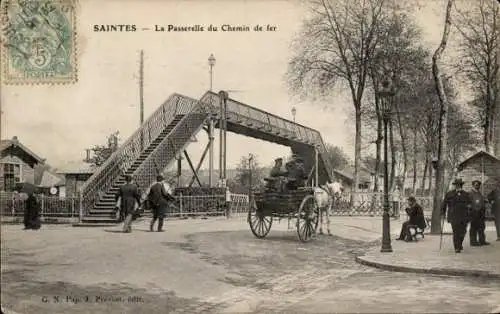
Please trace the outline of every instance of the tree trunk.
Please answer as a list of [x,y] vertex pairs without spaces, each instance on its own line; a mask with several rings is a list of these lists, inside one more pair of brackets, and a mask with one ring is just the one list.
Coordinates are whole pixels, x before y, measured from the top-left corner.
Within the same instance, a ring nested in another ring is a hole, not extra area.
[[361,163],[361,140],[362,142],[361,133],[361,112],[360,105],[356,104],[355,109],[355,145],[354,178],[354,185],[350,191],[355,192],[351,194],[350,200],[351,208],[354,200],[354,193],[357,192],[359,185],[359,171]]
[[401,185],[402,184],[401,194],[404,195],[405,191],[405,185],[407,173],[408,161],[406,142],[406,133],[402,124],[402,121],[398,103],[396,101],[396,113],[398,121],[399,130],[401,141],[401,146],[403,158],[403,170],[401,175],[402,179]]
[[376,157],[375,168],[374,170],[375,174],[373,192],[378,192],[379,190],[379,175],[381,163],[381,151],[382,145],[381,145],[383,137],[382,132],[382,125],[383,123],[381,118],[379,114],[376,115],[378,115],[377,120],[377,129],[376,150]]
[[427,192],[430,197],[432,189],[433,175],[433,167],[432,160],[431,158],[428,162],[428,168],[429,172],[428,177],[428,185]]
[[428,164],[429,156],[429,152],[426,152],[424,164],[423,163],[424,167],[422,174],[423,174],[421,185],[421,192],[422,196],[424,195],[426,179],[427,179]]
[[395,147],[394,139],[393,122],[391,118],[389,121],[389,138],[390,142],[391,158],[391,163],[390,184],[389,183],[390,189],[388,190],[392,191],[394,188],[396,169],[397,160],[396,155],[397,151]]
[[417,135],[417,131],[418,130],[414,129],[413,138],[413,180],[412,187],[413,195],[416,195],[416,191],[417,187],[416,188],[417,180]]
[[441,70],[439,63],[447,44],[451,26],[451,10],[455,0],[448,0],[446,11],[445,23],[441,43],[433,55],[432,70],[440,103],[439,129],[438,130],[438,165],[436,173],[436,180],[434,197],[431,230],[431,234],[441,234],[441,207],[444,195],[444,184],[445,156],[447,156],[447,120],[449,103],[444,89]]

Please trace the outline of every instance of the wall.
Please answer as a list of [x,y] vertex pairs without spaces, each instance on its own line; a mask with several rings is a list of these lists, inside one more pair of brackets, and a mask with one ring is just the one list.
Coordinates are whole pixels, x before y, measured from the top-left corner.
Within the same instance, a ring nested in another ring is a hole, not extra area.
[[34,184],[34,179],[35,173],[33,168],[32,168],[21,159],[16,156],[4,156],[0,161],[0,190],[5,190],[4,173],[4,164],[20,164],[20,182],[26,182]]
[[65,189],[66,197],[76,197],[80,189],[86,181],[91,175],[92,174],[65,174],[65,182],[66,184]]
[[[472,180],[478,180],[482,181],[483,187],[483,193],[487,194],[498,184],[500,184],[500,162],[495,162],[490,158],[479,157],[470,161],[466,166],[466,167],[459,172],[458,177],[464,179],[464,189],[468,191],[468,190],[472,189]],[[482,171],[483,169],[482,160],[484,160],[484,177]]]

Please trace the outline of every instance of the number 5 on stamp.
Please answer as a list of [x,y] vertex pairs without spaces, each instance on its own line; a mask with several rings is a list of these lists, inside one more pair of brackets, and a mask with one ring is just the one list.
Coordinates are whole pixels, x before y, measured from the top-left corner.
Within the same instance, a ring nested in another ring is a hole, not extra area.
[[0,15],[2,27],[1,53],[2,57],[2,79],[5,84],[56,84],[73,83],[77,82],[76,37],[75,4],[73,0],[2,0]]

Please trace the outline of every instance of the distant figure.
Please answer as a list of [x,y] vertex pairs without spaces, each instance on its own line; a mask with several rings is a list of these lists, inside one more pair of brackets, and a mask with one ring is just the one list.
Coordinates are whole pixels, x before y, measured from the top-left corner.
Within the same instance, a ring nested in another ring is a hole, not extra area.
[[449,222],[451,223],[453,234],[453,241],[455,252],[460,253],[463,249],[463,242],[466,233],[469,216],[468,212],[471,206],[471,199],[469,194],[462,189],[464,182],[460,179],[456,179],[453,183],[455,189],[446,193],[441,210],[442,217],[446,214],[448,208],[448,213],[447,217]]
[[490,243],[486,242],[485,233],[486,206],[486,198],[482,195],[480,190],[482,183],[478,180],[474,180],[472,183],[473,189],[469,192],[472,201],[470,214],[471,221],[470,230],[469,228],[470,244],[472,246],[476,246],[489,245]]
[[120,207],[121,215],[126,218],[124,219],[123,232],[128,233],[132,231],[131,225],[135,211],[140,203],[141,196],[138,187],[133,181],[132,176],[126,174],[125,179],[125,184],[120,187],[118,193],[116,197],[120,199]]
[[150,188],[148,194],[148,202],[152,208],[153,214],[153,218],[150,224],[150,231],[153,231],[156,220],[158,220],[158,227],[157,231],[162,233],[163,229],[164,218],[168,209],[169,202],[175,199],[172,194],[170,185],[164,182],[164,178],[162,175],[158,175],[156,181]]
[[392,202],[393,206],[392,217],[395,218],[399,218],[400,215],[399,208],[400,210],[401,194],[399,187],[397,186],[396,186],[392,194]]
[[487,197],[491,205],[491,213],[493,214],[496,230],[497,236],[497,240],[495,241],[500,241],[500,187],[497,185],[494,190],[489,193]]
[[403,222],[399,238],[395,240],[405,240],[411,236],[410,231],[408,227],[412,225],[416,226],[423,230],[427,227],[422,207],[417,203],[417,202],[414,196],[408,198],[408,205],[410,206],[405,209],[407,214],[409,218],[408,221]]
[[41,210],[41,206],[34,192],[29,194],[22,192],[17,195],[20,199],[25,201],[24,222],[24,230],[37,230],[41,228],[41,219],[40,214]]

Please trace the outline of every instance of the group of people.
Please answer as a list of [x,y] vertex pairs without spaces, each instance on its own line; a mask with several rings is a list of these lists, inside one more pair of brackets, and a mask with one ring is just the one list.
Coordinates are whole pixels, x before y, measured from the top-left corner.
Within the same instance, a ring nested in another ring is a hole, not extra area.
[[[497,241],[500,241],[500,187],[497,187],[486,196],[482,196],[481,189],[482,183],[478,180],[472,181],[472,190],[468,192],[463,190],[464,181],[461,179],[456,179],[453,183],[454,189],[445,195],[441,210],[441,214],[443,219],[447,212],[447,221],[451,224],[453,235],[453,243],[455,252],[459,253],[463,251],[463,244],[467,231],[467,227],[470,222],[469,237],[471,246],[482,246],[491,244],[486,239],[485,231],[486,209],[488,202],[491,206],[491,210],[494,218],[497,235]],[[410,231],[408,227],[411,225],[416,226],[422,230],[426,228],[426,223],[422,209],[413,196],[408,199],[409,206],[406,210],[409,220],[403,223],[402,229],[398,240],[402,240],[407,239]]]
[[294,154],[289,162],[285,163],[285,169],[283,169],[283,158],[279,158],[275,159],[275,164],[271,170],[269,175],[268,188],[274,190],[280,191],[285,189],[288,190],[294,190],[305,185],[305,182],[308,178],[305,170],[304,163],[303,159],[298,155]]
[[500,241],[500,198],[498,187],[494,190],[486,197],[482,195],[481,190],[482,183],[478,180],[472,181],[472,189],[469,193],[463,190],[464,181],[461,179],[457,179],[453,182],[454,190],[448,192],[444,199],[441,211],[443,217],[448,210],[447,220],[452,225],[454,250],[457,254],[463,251],[463,243],[467,231],[467,227],[470,222],[469,235],[471,246],[478,246],[489,245],[490,243],[486,241],[485,231],[486,211],[486,207],[489,202],[492,206],[492,212],[494,216],[497,234],[497,241]]
[[124,218],[123,232],[128,233],[132,232],[131,224],[137,214],[137,212],[145,207],[152,209],[153,217],[150,223],[150,231],[154,231],[155,222],[158,221],[158,226],[157,231],[160,232],[164,231],[163,229],[164,219],[171,202],[175,199],[173,193],[170,183],[166,181],[162,175],[158,175],[155,182],[141,195],[138,185],[133,180],[132,176],[126,174],[125,179],[125,184],[121,186],[116,196],[116,206],[120,212],[120,216]]

